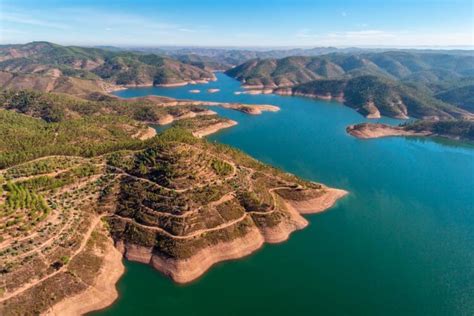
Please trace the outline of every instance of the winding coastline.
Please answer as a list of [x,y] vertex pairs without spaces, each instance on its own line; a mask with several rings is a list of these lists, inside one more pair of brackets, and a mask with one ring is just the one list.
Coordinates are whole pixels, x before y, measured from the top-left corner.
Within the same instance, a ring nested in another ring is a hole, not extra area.
[[333,206],[340,199],[347,195],[348,191],[325,187],[325,193],[319,197],[305,201],[297,202],[285,200],[284,202],[291,217],[290,223],[284,223],[275,227],[262,229],[252,228],[244,237],[227,242],[222,242],[214,245],[210,245],[189,258],[182,260],[178,260],[170,258],[166,258],[154,252],[152,248],[148,248],[131,244],[127,244],[120,241],[115,244],[116,248],[123,254],[126,259],[150,265],[177,283],[188,283],[193,281],[200,277],[214,265],[220,262],[242,258],[251,254],[258,250],[266,243],[280,243],[286,241],[294,231],[303,229],[308,225],[308,221],[301,214],[315,214],[325,211]]

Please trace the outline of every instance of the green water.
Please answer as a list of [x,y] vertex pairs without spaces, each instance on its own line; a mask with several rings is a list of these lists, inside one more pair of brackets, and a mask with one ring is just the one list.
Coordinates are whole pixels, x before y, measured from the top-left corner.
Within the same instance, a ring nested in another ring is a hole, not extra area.
[[[211,136],[211,140],[233,145],[259,159],[305,178],[348,190],[352,193],[328,212],[307,217],[311,224],[305,230],[296,232],[284,244],[268,245],[246,259],[222,263],[212,268],[204,277],[189,285],[177,285],[146,265],[126,262],[127,271],[118,284],[120,298],[113,306],[94,315],[394,315],[474,315],[474,150],[472,146],[447,141],[397,138],[358,140],[345,134],[345,125],[366,120],[353,110],[339,104],[294,97],[233,95],[239,88],[238,82],[219,74],[219,81],[198,87],[205,91],[195,96],[187,91],[196,87],[134,89],[118,92],[124,97],[152,94],[194,99],[274,104],[281,107],[281,112],[252,116],[229,110],[216,109],[220,114],[238,121],[240,125]],[[218,86],[222,91],[216,94],[208,94],[205,89]]]

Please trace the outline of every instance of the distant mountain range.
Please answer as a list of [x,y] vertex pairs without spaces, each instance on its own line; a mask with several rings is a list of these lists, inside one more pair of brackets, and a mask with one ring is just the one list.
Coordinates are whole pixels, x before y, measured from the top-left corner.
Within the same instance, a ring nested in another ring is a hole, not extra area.
[[279,59],[272,58],[264,59],[254,59],[240,65],[228,71],[228,74],[250,85],[281,86],[288,86],[319,79],[334,79],[352,77],[363,75],[376,75],[394,79],[409,81],[424,81],[429,82],[450,79],[458,79],[474,75],[474,55],[467,55],[451,54],[443,52],[435,53],[418,53],[391,51],[393,52],[371,53],[331,54],[313,57],[296,56]]
[[213,62],[217,62],[229,68],[239,65],[251,59],[261,59],[274,58],[279,59],[294,56],[317,56],[335,53],[353,54],[368,53],[377,53],[391,51],[407,52],[426,53],[438,53],[447,52],[454,55],[472,55],[473,51],[456,49],[449,50],[417,49],[369,48],[347,47],[348,48],[326,47],[302,48],[275,48],[271,49],[259,48],[235,48],[237,47],[221,48],[191,47],[125,47],[99,46],[102,48],[115,51],[129,51],[151,53],[168,56],[180,60],[181,56],[188,56],[193,55],[193,58],[201,58],[205,61],[212,57]]
[[474,52],[459,50],[400,50],[392,51],[326,47],[309,49],[259,50],[204,48],[130,48],[126,50],[113,47],[91,48],[58,45],[47,42],[34,42],[22,45],[0,45],[0,88],[34,89],[44,91],[62,92],[77,95],[87,95],[94,92],[105,92],[130,86],[175,85],[213,80],[215,70],[226,70],[227,74],[241,81],[245,87],[255,89],[270,89],[276,93],[303,95],[324,98],[336,98],[368,117],[376,117],[383,115],[400,118],[410,117],[440,119],[472,118],[474,106]]

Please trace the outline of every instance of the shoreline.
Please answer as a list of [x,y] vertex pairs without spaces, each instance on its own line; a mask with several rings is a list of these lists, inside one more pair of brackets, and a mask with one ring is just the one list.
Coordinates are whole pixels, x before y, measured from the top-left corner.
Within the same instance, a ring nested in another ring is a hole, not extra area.
[[[245,85],[245,84],[241,86],[246,90],[238,93],[253,95],[266,94],[271,94],[283,96],[290,96],[303,97],[312,99],[330,101],[334,101],[340,103],[345,106],[352,108],[359,113],[369,119],[378,119],[382,117],[380,111],[373,102],[368,102],[363,106],[359,108],[354,108],[346,104],[344,93],[334,95],[330,93],[324,94],[320,94],[304,93],[292,90],[292,87],[284,86],[277,86],[277,87],[257,85]],[[401,119],[408,119],[409,117],[405,115],[397,115],[392,118]]]
[[51,307],[44,315],[48,316],[83,315],[93,311],[101,310],[110,306],[118,299],[119,295],[116,285],[125,272],[125,267],[122,260],[123,258],[122,254],[114,247],[112,238],[108,238],[107,248],[104,254],[104,263],[99,273],[94,282],[94,285],[88,287],[85,291],[73,296],[68,297]]
[[338,200],[344,197],[350,193],[345,190],[333,188],[325,187],[327,193],[319,197],[299,202],[288,202],[292,208],[295,208],[299,214],[303,214],[306,215],[320,213],[325,211],[332,207],[336,204]]
[[217,81],[216,77],[211,78],[206,78],[194,80],[190,80],[173,83],[169,83],[155,84],[151,83],[139,84],[132,84],[120,85],[109,83],[107,87],[105,87],[105,92],[110,93],[114,92],[128,89],[133,88],[139,88],[162,87],[179,87],[189,85],[202,84],[206,84],[212,81]]
[[429,132],[418,132],[407,130],[402,127],[398,126],[393,126],[382,124],[361,123],[361,124],[350,125],[346,128],[346,132],[352,136],[361,139],[369,139],[387,137],[401,136],[410,137],[422,137],[435,136]]
[[265,243],[274,244],[283,242],[289,239],[290,235],[296,231],[305,228],[309,223],[303,216],[303,214],[315,214],[323,212],[335,205],[337,201],[348,194],[348,191],[324,187],[325,192],[322,196],[302,202],[297,203],[287,200],[283,200],[292,219],[288,223],[279,224],[275,227],[268,227],[260,228],[254,227],[243,237],[227,242],[223,242],[203,248],[189,258],[179,260],[171,258],[165,258],[159,254],[153,253],[153,249],[133,244],[127,244],[122,241],[115,242],[115,245],[127,260],[148,264],[165,275],[171,278],[174,282],[182,284],[188,283],[196,280],[202,276],[213,266],[221,262],[243,258],[255,252],[262,247]]
[[362,123],[360,124],[350,125],[346,128],[346,132],[352,136],[361,139],[370,139],[388,137],[437,137],[450,140],[471,143],[474,141],[471,139],[466,137],[464,138],[458,135],[444,134],[435,133],[429,130],[424,130],[416,131],[408,129],[403,126],[392,126],[384,124],[374,123]]
[[192,133],[195,137],[200,138],[213,134],[223,129],[229,128],[239,124],[236,121],[232,120],[226,120],[228,121],[221,122],[207,126],[208,127],[201,128],[197,130]]
[[[150,96],[138,97],[124,98],[116,96],[112,94],[112,96],[120,99],[126,101],[137,101],[141,99],[149,100],[155,102],[156,106],[166,107],[193,106],[201,106],[205,107],[214,106],[239,111],[248,114],[255,115],[259,115],[265,112],[277,112],[281,109],[277,106],[268,104],[250,104],[227,102],[203,101],[192,100],[182,99],[176,99],[167,97],[159,96]],[[153,122],[156,124],[161,124],[158,122]]]

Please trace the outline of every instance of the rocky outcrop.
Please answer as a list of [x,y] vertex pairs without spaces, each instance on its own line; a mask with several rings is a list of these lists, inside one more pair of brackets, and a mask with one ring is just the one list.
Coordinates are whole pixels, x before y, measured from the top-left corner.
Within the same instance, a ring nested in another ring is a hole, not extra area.
[[117,249],[123,253],[128,260],[149,264],[178,283],[188,283],[200,277],[210,268],[216,263],[229,260],[241,258],[251,254],[262,246],[265,242],[264,238],[258,229],[254,228],[248,232],[246,236],[228,243],[222,243],[205,248],[194,255],[190,258],[182,260],[178,260],[161,256],[160,254],[154,253],[152,248],[148,248],[131,244],[123,244],[121,241],[116,244]]

